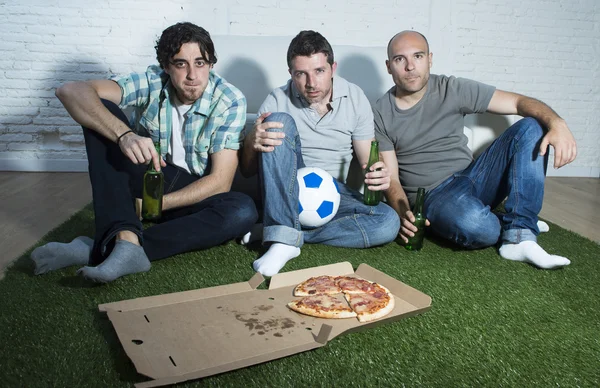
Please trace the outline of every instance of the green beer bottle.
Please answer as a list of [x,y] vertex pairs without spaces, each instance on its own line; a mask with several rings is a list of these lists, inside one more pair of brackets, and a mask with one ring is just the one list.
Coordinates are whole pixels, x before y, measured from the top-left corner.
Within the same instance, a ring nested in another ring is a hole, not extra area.
[[[377,206],[381,200],[381,191],[375,191],[369,190],[365,183],[364,192],[364,204],[371,206]],[[369,172],[372,165],[379,161],[379,144],[377,140],[373,140],[371,143],[370,154],[367,166],[365,173]]]
[[[162,171],[156,171],[153,162],[151,161],[143,179],[142,216],[144,220],[155,221],[161,218],[162,212],[162,204],[164,185],[164,176]],[[159,156],[161,155],[159,143],[154,143],[155,148]]]
[[408,241],[405,245],[406,250],[417,251],[422,249],[425,229],[425,225],[426,219],[423,212],[425,196],[425,188],[419,187],[417,193],[417,198],[413,210],[413,214],[415,218],[414,224],[418,229],[413,237],[408,237]]

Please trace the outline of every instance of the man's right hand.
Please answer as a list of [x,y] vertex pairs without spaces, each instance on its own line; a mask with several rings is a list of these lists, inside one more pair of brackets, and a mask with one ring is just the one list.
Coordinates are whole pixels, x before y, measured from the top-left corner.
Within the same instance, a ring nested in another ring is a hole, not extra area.
[[166,163],[156,151],[152,139],[147,137],[143,137],[131,132],[122,137],[118,144],[122,152],[135,164],[147,164],[152,161],[154,165],[155,170],[160,171],[161,167],[165,167]]
[[[403,218],[401,216],[401,227],[399,233],[400,237],[401,237],[405,244],[408,243],[408,237],[414,237],[415,233],[418,229],[414,224],[415,218],[411,210],[407,210]],[[429,220],[426,220],[425,225],[430,226]]]
[[280,122],[263,122],[265,118],[271,114],[269,111],[260,115],[256,120],[251,133],[249,135],[247,140],[251,143],[252,149],[256,152],[270,152],[274,151],[275,147],[282,144],[282,140],[285,136],[285,133],[281,132],[269,132],[268,129],[275,128],[283,128],[283,124]]

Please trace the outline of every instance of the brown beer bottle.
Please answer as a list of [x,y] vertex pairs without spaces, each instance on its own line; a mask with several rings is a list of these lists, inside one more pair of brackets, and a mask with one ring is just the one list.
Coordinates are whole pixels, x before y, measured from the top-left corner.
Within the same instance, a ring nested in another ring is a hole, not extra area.
[[[144,220],[155,221],[161,218],[162,214],[162,205],[164,186],[164,176],[162,170],[157,172],[152,161],[151,161],[143,179],[142,216]],[[160,146],[157,141],[154,145],[157,152],[160,158]]]
[[[381,200],[382,191],[375,191],[369,190],[365,183],[364,190],[364,204],[371,206],[377,206]],[[379,161],[379,144],[377,140],[373,140],[371,143],[369,160],[365,172],[366,173],[370,172],[370,169],[372,165]]]

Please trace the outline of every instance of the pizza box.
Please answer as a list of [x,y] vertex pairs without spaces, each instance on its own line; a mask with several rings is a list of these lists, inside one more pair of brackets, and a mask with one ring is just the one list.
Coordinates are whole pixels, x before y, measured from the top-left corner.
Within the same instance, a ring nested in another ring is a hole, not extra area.
[[[272,277],[267,291],[256,289],[265,279],[258,272],[249,281],[195,290],[127,300],[99,305],[99,310],[107,314],[127,355],[132,360],[137,372],[152,379],[135,385],[138,387],[154,387],[196,379],[261,363],[324,346],[338,335],[387,323],[424,312],[430,309],[431,297],[389,276],[366,264],[361,264],[355,272],[349,261],[278,274]],[[307,316],[290,310],[286,304],[295,299],[293,289],[299,283],[313,276],[326,275],[354,275],[375,282],[388,288],[395,298],[395,307],[389,315],[373,322],[361,323],[355,318],[339,319],[326,319]]]

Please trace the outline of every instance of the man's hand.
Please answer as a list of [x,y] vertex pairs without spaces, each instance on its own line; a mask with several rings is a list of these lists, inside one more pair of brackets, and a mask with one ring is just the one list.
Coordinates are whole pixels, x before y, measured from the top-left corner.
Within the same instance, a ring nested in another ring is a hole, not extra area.
[[[388,189],[390,185],[391,175],[390,171],[386,167],[383,161],[378,161],[371,166],[370,171],[367,171],[364,182],[368,189],[374,191],[384,191]],[[366,163],[361,167],[366,170]]]
[[154,165],[155,170],[160,171],[160,167],[165,167],[166,163],[156,151],[152,139],[146,137],[142,137],[132,132],[123,136],[120,140],[118,144],[122,152],[135,164],[148,164],[151,160]]
[[544,156],[548,149],[548,145],[552,145],[554,148],[554,168],[559,168],[571,162],[576,158],[577,152],[577,146],[574,138],[565,121],[560,119],[554,121],[543,138],[540,147],[540,155]]
[[[415,218],[411,210],[407,210],[404,217],[401,217],[401,226],[399,234],[405,244],[408,243],[408,237],[414,237],[415,233],[418,229],[414,224]],[[430,226],[429,220],[426,220],[425,223],[426,226]]]
[[279,122],[271,122],[263,123],[264,119],[270,115],[270,111],[260,115],[257,119],[250,134],[247,136],[247,140],[252,144],[252,149],[257,152],[270,152],[274,151],[275,147],[282,144],[282,140],[286,135],[282,132],[269,132],[266,130],[273,128],[283,128],[283,124]]

